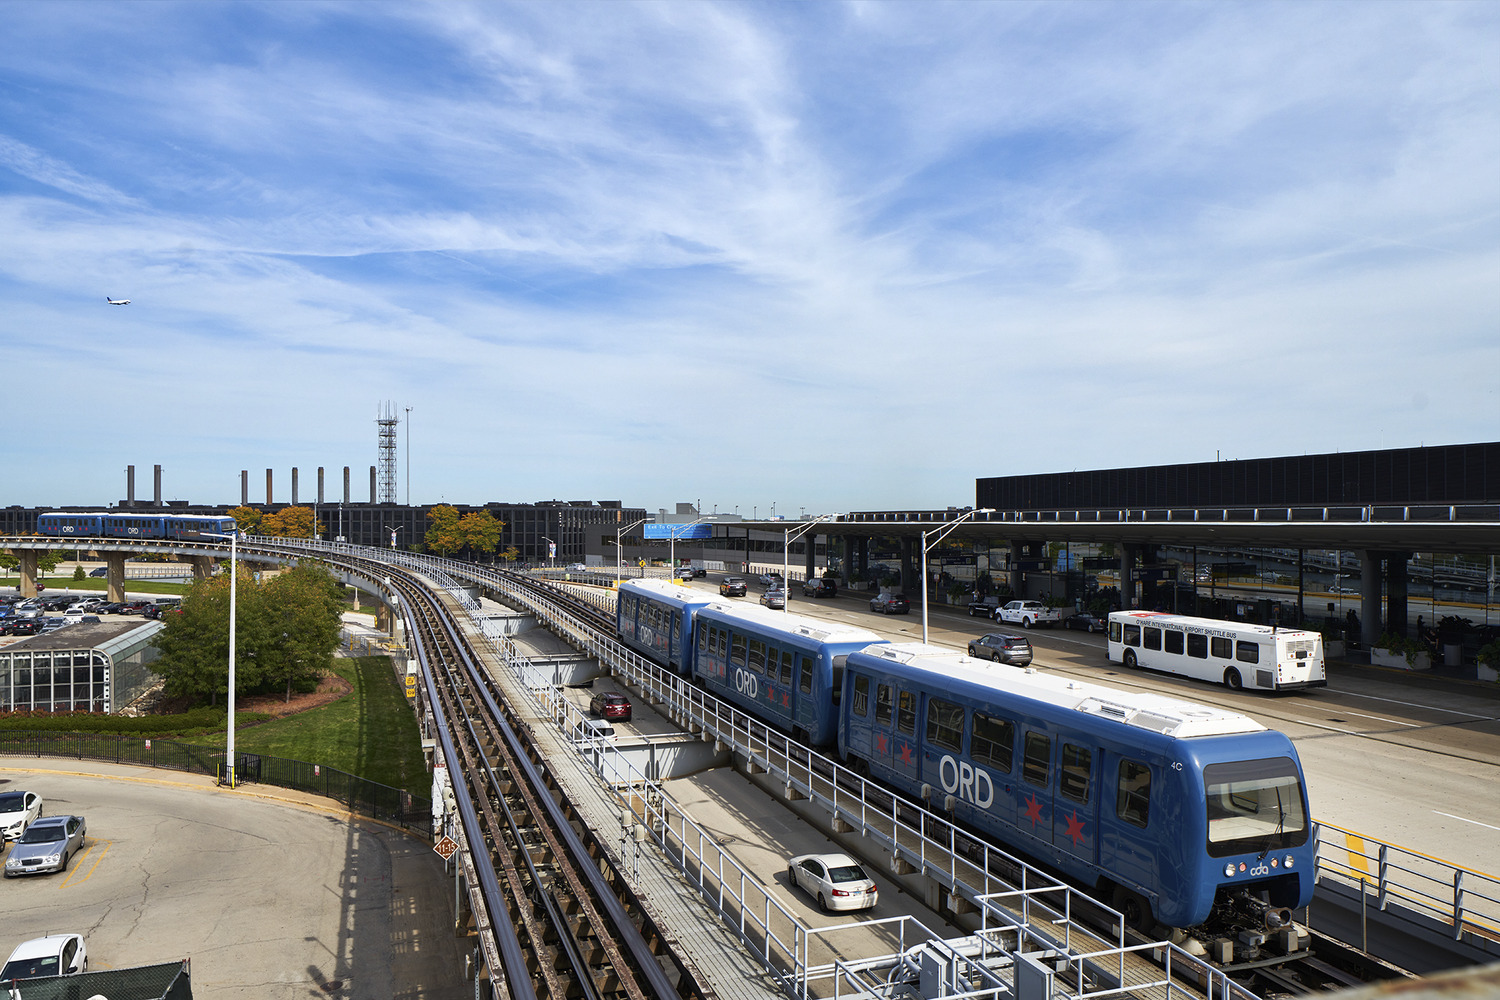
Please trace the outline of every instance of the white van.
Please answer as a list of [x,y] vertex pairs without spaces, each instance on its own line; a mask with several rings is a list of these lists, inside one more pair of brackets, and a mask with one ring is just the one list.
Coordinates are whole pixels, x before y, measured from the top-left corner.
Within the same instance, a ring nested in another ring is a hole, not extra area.
[[575,725],[570,736],[572,741],[581,745],[586,744],[597,744],[607,741],[613,741],[617,735],[613,726],[606,720],[585,718]]

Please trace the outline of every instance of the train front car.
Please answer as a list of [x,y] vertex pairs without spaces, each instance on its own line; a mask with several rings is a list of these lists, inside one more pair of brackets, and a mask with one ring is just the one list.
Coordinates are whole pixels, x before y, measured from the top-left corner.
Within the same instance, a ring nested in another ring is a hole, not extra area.
[[237,532],[237,525],[233,517],[222,517],[207,515],[169,515],[163,519],[163,527],[164,537],[177,539],[192,540],[201,538],[210,541],[222,541],[221,537]]
[[1289,739],[1240,714],[1145,693],[1124,692],[1031,669],[1004,666],[920,643],[874,646],[848,657],[838,736],[840,755],[852,765],[1075,880],[1149,933],[1159,925],[1186,930],[1223,962],[1291,958],[1300,952],[1307,938],[1291,922],[1290,909],[1306,905],[1311,896],[1313,868],[1306,795],[1298,758]]
[[852,652],[886,641],[868,630],[749,605],[713,603],[697,612],[693,675],[713,693],[814,746],[830,746],[836,739],[837,712],[845,661]]
[[621,642],[682,676],[690,676],[694,618],[695,613],[718,598],[709,594],[663,580],[623,580],[618,589],[616,605],[616,630]]

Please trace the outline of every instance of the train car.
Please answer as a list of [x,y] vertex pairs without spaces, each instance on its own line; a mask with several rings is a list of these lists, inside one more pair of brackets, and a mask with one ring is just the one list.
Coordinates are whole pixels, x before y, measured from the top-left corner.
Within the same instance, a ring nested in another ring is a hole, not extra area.
[[1281,691],[1327,686],[1321,634],[1315,631],[1134,610],[1112,612],[1108,619],[1107,657],[1128,667],[1163,671],[1214,682],[1221,682],[1231,688]]
[[81,513],[50,512],[39,515],[37,519],[38,534],[53,537],[100,537],[103,532],[103,518],[109,515],[103,512]]
[[887,641],[868,630],[749,605],[713,603],[696,612],[693,674],[710,692],[793,734],[798,739],[814,746],[832,746],[836,740],[837,715],[845,661],[852,652]]
[[38,515],[38,532],[45,536],[70,538],[75,537],[169,539],[191,540],[206,535],[228,535],[238,530],[234,518],[226,516],[147,513],[130,513],[114,510],[94,513],[74,513],[54,512]]
[[618,588],[616,606],[616,634],[627,646],[684,676],[690,676],[693,644],[693,622],[695,612],[716,600],[715,596],[663,580],[642,579],[622,581]]
[[870,647],[847,657],[837,750],[852,765],[947,812],[957,820],[1049,865],[1116,905],[1136,926],[1196,927],[1209,920],[1243,919],[1260,934],[1292,925],[1290,909],[1307,905],[1313,892],[1314,862],[1307,797],[1298,754],[1289,738],[1242,715],[1146,693],[1124,692],[1028,669],[999,665],[915,642]]

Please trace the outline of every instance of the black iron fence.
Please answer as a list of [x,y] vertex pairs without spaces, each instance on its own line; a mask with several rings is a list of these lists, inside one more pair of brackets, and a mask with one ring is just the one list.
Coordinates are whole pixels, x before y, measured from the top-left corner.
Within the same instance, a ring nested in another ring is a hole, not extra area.
[[[431,807],[428,799],[330,767],[270,755],[236,752],[236,783],[262,783],[331,798],[355,813],[395,824],[416,835],[431,838]],[[173,741],[105,734],[0,731],[0,755],[84,759],[197,773],[221,778],[226,770],[226,751],[220,748],[200,746]]]

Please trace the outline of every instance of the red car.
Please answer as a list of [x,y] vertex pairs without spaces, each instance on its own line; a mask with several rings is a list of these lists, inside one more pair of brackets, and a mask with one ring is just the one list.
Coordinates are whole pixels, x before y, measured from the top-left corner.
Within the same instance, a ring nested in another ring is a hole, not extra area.
[[613,720],[630,721],[632,714],[632,707],[630,701],[623,695],[617,692],[604,692],[595,694],[590,699],[589,710],[590,714]]

